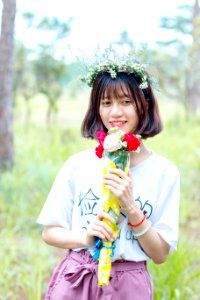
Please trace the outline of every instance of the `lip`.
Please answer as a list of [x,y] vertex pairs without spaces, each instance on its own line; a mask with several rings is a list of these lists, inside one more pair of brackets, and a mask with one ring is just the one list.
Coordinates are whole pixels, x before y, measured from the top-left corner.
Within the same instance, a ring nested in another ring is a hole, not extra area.
[[112,127],[116,127],[120,128],[124,126],[126,122],[127,121],[121,120],[114,120],[109,122],[111,126]]

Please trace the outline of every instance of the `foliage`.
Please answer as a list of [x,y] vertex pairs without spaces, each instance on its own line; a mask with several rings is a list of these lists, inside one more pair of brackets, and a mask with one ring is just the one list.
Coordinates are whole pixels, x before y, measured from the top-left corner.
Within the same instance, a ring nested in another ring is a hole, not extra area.
[[33,64],[30,62],[29,57],[30,56],[32,51],[28,49],[20,42],[16,42],[15,53],[14,77],[14,81],[13,88],[15,101],[21,94],[23,96],[26,102],[27,106],[27,111],[28,109],[28,103],[30,99],[34,96],[37,90],[36,84],[36,80],[33,71]]
[[37,59],[33,63],[34,73],[35,73],[38,90],[38,92],[43,93],[47,97],[49,105],[48,116],[48,121],[50,120],[51,112],[57,112],[57,102],[63,91],[62,84],[62,80],[66,75],[67,71],[67,67],[65,63],[61,61],[56,59],[51,53],[50,47],[42,46],[39,51]]
[[[175,63],[177,69],[174,69],[174,73],[170,74],[177,74],[177,79],[175,82],[169,73],[168,79],[170,77],[172,86],[181,80],[178,80],[178,78],[182,78],[182,82],[181,87],[178,92],[182,94],[186,100],[187,113],[196,114],[198,109],[200,106],[199,96],[200,94],[199,82],[200,66],[199,62],[200,60],[200,32],[199,28],[200,20],[200,7],[199,0],[194,0],[192,5],[183,5],[178,8],[182,10],[182,14],[174,17],[165,17],[161,18],[161,27],[167,30],[174,31],[176,34],[176,39],[168,41],[159,42],[160,47],[162,44],[169,52],[170,48],[165,46],[169,45],[174,46],[175,53],[176,53],[175,57],[178,63]],[[183,63],[180,63],[180,57],[184,58]]]
[[23,19],[26,23],[26,27],[30,29],[34,32],[45,34],[45,41],[47,36],[49,41],[48,43],[38,45],[33,49],[29,49],[21,42],[16,42],[15,76],[14,87],[15,96],[23,95],[27,103],[27,120],[30,114],[29,107],[29,99],[34,96],[35,93],[41,93],[45,95],[48,101],[49,107],[47,114],[47,121],[51,121],[52,114],[57,112],[57,103],[64,90],[63,85],[66,84],[67,73],[67,66],[63,58],[64,54],[62,59],[58,58],[60,52],[63,47],[63,41],[69,33],[72,19],[62,22],[56,17],[46,17],[38,21],[30,11],[23,14]]
[[44,17],[40,22],[37,27],[39,29],[41,29],[48,32],[51,31],[55,32],[55,37],[58,41],[58,39],[62,39],[66,36],[67,36],[70,30],[71,23],[72,19],[70,17],[68,21],[63,23],[59,21],[59,19],[55,17],[50,18],[46,17]]
[[189,239],[185,238],[183,231],[180,234],[180,241],[178,247],[178,251],[170,255],[166,263],[159,265],[153,265],[153,262],[148,263],[149,269],[154,281],[155,290],[154,295],[154,300],[186,300],[190,299],[197,300],[198,298],[197,288],[200,276],[199,266],[198,265],[200,254],[200,250],[197,244],[193,242],[188,242]]

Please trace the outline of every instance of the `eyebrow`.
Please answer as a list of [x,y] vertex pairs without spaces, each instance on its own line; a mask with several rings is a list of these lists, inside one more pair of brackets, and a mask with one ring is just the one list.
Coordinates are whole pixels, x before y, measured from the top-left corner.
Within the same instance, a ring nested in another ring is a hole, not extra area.
[[[127,92],[126,94],[124,93],[120,95],[119,93],[117,96],[117,98],[120,99],[124,98],[124,97],[132,99],[131,98],[130,96]],[[110,97],[105,96],[107,97],[103,96],[105,97],[101,98],[101,100],[106,100],[106,99],[110,100]]]

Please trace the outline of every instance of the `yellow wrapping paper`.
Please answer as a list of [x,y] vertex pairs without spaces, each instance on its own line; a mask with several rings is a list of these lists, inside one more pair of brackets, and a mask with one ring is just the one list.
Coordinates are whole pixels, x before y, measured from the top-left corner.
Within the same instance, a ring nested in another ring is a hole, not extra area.
[[[95,149],[96,155],[100,158],[104,157],[103,175],[106,175],[111,168],[117,168],[123,170],[127,175],[129,170],[130,156],[130,151],[139,151],[140,143],[139,139],[131,133],[126,134],[121,130],[117,127],[109,129],[108,134],[101,130],[97,132],[97,137],[99,144]],[[112,242],[98,238],[96,240],[93,256],[93,258],[99,260],[98,269],[98,286],[105,286],[109,284],[110,277],[112,265],[112,257],[114,254],[115,242],[119,232],[120,205],[119,204],[118,199],[112,192],[107,189],[104,183],[102,187],[103,207],[103,211],[110,214],[115,221],[112,223],[106,219],[102,220],[109,225],[114,232],[115,238],[113,242]]]
[[[114,246],[116,238],[113,242],[103,240],[102,245],[100,251],[98,269],[98,286],[105,286],[109,284],[110,277],[112,265],[112,257],[114,249]],[[105,219],[102,220],[105,222],[111,227],[115,234],[115,237],[117,237],[119,229],[120,206],[117,198],[112,192],[107,189],[105,184],[103,184],[103,211],[110,214],[116,222],[112,223],[107,220]],[[105,153],[104,158],[104,166],[103,173],[105,176],[110,168],[121,168],[128,175],[129,167],[129,163],[130,159],[129,156],[129,152],[122,150],[118,150],[117,152],[109,153],[110,152]]]

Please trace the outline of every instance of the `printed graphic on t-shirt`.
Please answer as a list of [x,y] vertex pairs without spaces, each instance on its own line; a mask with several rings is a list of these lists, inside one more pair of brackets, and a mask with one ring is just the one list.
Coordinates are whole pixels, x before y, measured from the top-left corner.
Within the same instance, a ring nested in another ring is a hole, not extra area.
[[85,194],[81,192],[80,191],[79,200],[78,206],[80,207],[80,212],[81,216],[94,215],[94,216],[97,215],[97,211],[94,209],[97,208],[97,203],[100,198],[94,194],[94,193],[91,188],[85,193]]
[[[82,227],[82,229],[86,229],[87,230],[88,225],[90,222],[92,216],[96,216],[99,212],[101,210],[102,206],[100,206],[100,197],[97,196],[92,189],[90,187],[86,193],[80,192],[79,197],[79,201],[78,205],[80,212]],[[142,200],[140,196],[135,199],[135,200],[138,205],[143,213],[145,213],[147,217],[147,220],[151,216],[153,211],[153,207],[149,200]],[[127,241],[131,241],[133,243],[135,239],[133,235],[133,232],[131,228],[127,227],[126,230],[125,238]],[[122,211],[121,210],[120,219],[120,224],[123,223],[124,219],[128,219],[127,218],[126,214]],[[120,239],[121,233],[121,229],[120,227],[119,233],[117,239]]]

